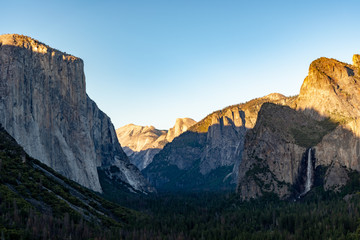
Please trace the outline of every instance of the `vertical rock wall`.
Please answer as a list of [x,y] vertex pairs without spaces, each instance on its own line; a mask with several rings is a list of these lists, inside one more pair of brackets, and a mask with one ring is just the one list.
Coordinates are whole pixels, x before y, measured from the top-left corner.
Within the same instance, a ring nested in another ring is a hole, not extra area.
[[116,134],[110,118],[106,116],[86,94],[85,79],[82,60],[49,47],[24,35],[0,35],[0,122],[3,126],[25,150],[29,155],[40,160],[65,176],[93,190],[102,192],[96,167],[104,167],[112,165],[120,165],[126,173],[123,180],[136,188],[145,189],[147,185],[145,180],[137,169],[130,166],[127,158],[117,140]]

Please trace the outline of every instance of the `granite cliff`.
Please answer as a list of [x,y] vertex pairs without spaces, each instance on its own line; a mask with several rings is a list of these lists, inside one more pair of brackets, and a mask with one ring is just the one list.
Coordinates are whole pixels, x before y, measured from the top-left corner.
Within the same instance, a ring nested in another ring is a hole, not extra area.
[[131,162],[135,165],[141,170],[145,168],[151,163],[153,158],[164,146],[182,133],[186,131],[193,125],[197,122],[192,119],[188,118],[177,118],[174,126],[168,130],[159,130],[152,126],[138,126],[133,124],[129,124],[119,128],[116,131],[117,136],[120,143]]
[[[79,58],[59,51],[28,37],[14,34],[0,35],[0,122],[9,133],[24,149],[28,154],[46,164],[65,176],[95,191],[101,192],[102,190],[99,179],[98,168],[108,173],[108,177],[121,180],[136,190],[147,191],[151,189],[137,168],[130,163],[117,140],[116,133],[109,117],[99,109],[95,103],[86,95],[85,80],[83,68],[83,61]],[[108,170],[112,167],[113,171]]]
[[290,104],[294,98],[288,98],[280,94],[270,94],[270,95],[250,101],[246,103],[232,106],[226,108],[215,112],[209,115],[194,125],[186,132],[177,137],[155,156],[152,163],[148,167],[143,170],[144,175],[148,178],[150,182],[160,190],[210,190],[231,189],[235,188],[239,165],[243,148],[245,134],[247,130],[253,128],[256,122],[258,112],[262,104],[266,102],[274,102],[280,104]]
[[[359,55],[353,55],[353,65],[340,62],[334,59],[320,58],[311,63],[308,76],[304,80],[299,95],[289,107],[268,104],[264,105],[260,111],[258,120],[254,129],[248,132],[245,139],[245,149],[239,169],[239,175],[237,191],[243,199],[255,198],[269,192],[275,193],[281,198],[300,197],[306,194],[305,187],[308,176],[313,176],[307,184],[313,186],[315,178],[321,178],[324,190],[340,191],[349,178],[348,173],[352,171],[359,171],[360,165],[359,143],[360,82]],[[312,174],[307,174],[310,170]]]

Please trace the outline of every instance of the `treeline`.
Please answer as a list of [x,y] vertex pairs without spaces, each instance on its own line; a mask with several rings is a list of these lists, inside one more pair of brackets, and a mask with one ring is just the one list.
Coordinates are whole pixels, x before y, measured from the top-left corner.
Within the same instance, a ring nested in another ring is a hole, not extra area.
[[134,226],[133,221],[140,222],[139,218],[144,218],[140,213],[121,207],[104,199],[87,189],[74,182],[67,179],[38,161],[29,157],[10,135],[8,135],[0,126],[0,240],[36,239],[121,239],[121,230],[126,226]]
[[346,201],[341,197],[331,197],[331,199],[319,199],[315,198],[305,199],[294,202],[276,200],[273,196],[250,202],[241,202],[234,194],[206,193],[176,195],[165,194],[139,202],[143,211],[151,217],[147,221],[142,220],[124,227],[108,227],[90,223],[82,219],[76,221],[67,214],[60,218],[47,214],[42,214],[26,208],[16,201],[5,201],[1,198],[0,209],[1,213],[0,222],[1,239],[211,239],[356,239],[360,239],[360,229],[359,225],[360,213],[360,196],[357,194],[345,196]]
[[61,176],[37,161],[28,157],[12,138],[0,129],[0,240],[41,239],[156,239],[320,239],[360,239],[360,174],[351,171],[349,183],[343,188],[341,193],[324,192],[321,181],[316,181],[315,187],[303,198],[280,201],[276,196],[269,194],[260,199],[247,202],[242,202],[237,194],[224,192],[162,193],[150,196],[138,195],[120,195],[116,197],[116,189],[107,197],[137,211],[130,210],[109,202]]
[[151,221],[144,225],[138,225],[132,229],[122,231],[122,236],[126,239],[250,239],[360,239],[360,229],[359,225],[360,213],[360,198],[359,194],[349,195],[344,199],[339,196],[331,196],[330,199],[311,198],[295,201],[280,201],[271,196],[253,202],[241,202],[236,195],[212,194],[190,194],[186,196],[164,195],[148,203],[147,210],[151,209]]

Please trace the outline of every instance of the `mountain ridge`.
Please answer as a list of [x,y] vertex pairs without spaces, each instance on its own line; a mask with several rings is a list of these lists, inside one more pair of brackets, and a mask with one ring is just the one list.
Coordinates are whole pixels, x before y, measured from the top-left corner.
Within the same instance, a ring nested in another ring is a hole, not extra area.
[[131,162],[137,166],[141,170],[147,167],[151,162],[153,158],[166,144],[170,142],[176,137],[187,130],[197,122],[192,119],[188,118],[178,118],[175,123],[173,127],[168,130],[159,130],[152,126],[140,126],[133,124],[128,124],[116,130],[117,137],[125,152],[129,157]]
[[[246,148],[242,156],[243,160],[239,168],[239,175],[237,191],[242,199],[246,200],[259,197],[268,192],[276,192],[282,199],[291,197],[302,197],[307,171],[311,171],[315,178],[322,178],[324,190],[340,191],[347,182],[351,171],[359,171],[360,160],[358,156],[359,134],[359,121],[360,111],[358,107],[360,103],[359,90],[360,72],[358,66],[359,55],[354,55],[354,61],[353,65],[327,58],[319,58],[310,63],[309,72],[301,87],[300,92],[290,109],[284,109],[279,106],[270,106],[264,105],[264,111],[260,111],[260,116],[255,128],[247,134],[245,142]],[[290,166],[291,170],[280,171],[274,166]],[[273,117],[274,112],[283,118],[277,119]],[[311,162],[307,153],[311,150]],[[312,163],[312,167],[307,166]],[[323,176],[321,171],[325,171]]]
[[[263,103],[270,101],[277,102],[281,104],[293,104],[294,98],[285,96],[277,93],[273,93],[263,97],[251,100],[245,103],[233,105],[214,112],[210,114],[194,125],[186,132],[177,137],[155,156],[153,161],[148,167],[143,170],[144,174],[155,187],[168,191],[206,190],[224,190],[235,189],[236,182],[238,171],[238,166],[241,160],[241,154],[243,150],[243,141],[246,131],[254,126],[257,117],[257,113]],[[197,180],[191,181],[192,177]]]

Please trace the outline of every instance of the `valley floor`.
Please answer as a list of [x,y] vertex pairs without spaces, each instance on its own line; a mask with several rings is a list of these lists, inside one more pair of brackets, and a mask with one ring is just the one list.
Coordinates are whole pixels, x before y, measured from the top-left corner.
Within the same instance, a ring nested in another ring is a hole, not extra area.
[[248,202],[242,202],[239,195],[232,192],[172,192],[149,195],[126,193],[120,185],[103,182],[102,187],[107,194],[101,196],[116,203],[109,202],[94,193],[63,177],[39,162],[28,157],[12,138],[0,130],[0,240],[43,239],[117,239],[221,239],[360,239],[360,175],[357,171],[350,172],[348,184],[338,193],[324,190],[321,179],[315,179],[313,189],[300,199],[279,200],[275,194],[268,194],[259,199]]
[[314,189],[303,198],[298,200],[280,201],[272,194],[255,201],[242,202],[237,195],[230,193],[200,193],[178,194],[159,194],[157,197],[137,200],[128,205],[148,215],[148,221],[137,222],[134,227],[122,231],[122,238],[127,239],[258,239],[360,239],[360,193],[349,194],[345,192],[353,192],[354,188],[358,188],[359,180],[358,175],[347,187],[342,194],[336,194],[329,192],[325,192],[319,187]]

